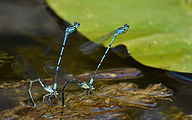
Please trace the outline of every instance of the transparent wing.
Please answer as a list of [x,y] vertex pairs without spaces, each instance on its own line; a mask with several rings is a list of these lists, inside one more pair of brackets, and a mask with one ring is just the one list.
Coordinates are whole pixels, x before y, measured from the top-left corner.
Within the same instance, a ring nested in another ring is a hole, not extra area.
[[25,79],[29,79],[34,80],[32,79],[37,79],[37,75],[36,77],[29,69],[24,69],[17,63],[12,63],[11,66],[14,72],[21,77]]
[[[45,62],[44,71],[49,75],[53,77],[55,77],[55,75],[57,63],[51,60]],[[65,78],[71,80],[69,79],[74,79],[74,78],[79,82],[83,82],[83,81],[79,79],[79,78],[72,74],[64,68],[61,66],[60,65],[58,72],[58,77],[61,78]]]
[[102,44],[108,40],[111,36],[115,34],[116,31],[113,31],[109,33],[99,37],[91,41],[85,43],[79,47],[79,50],[83,52],[85,54],[89,54],[93,52],[102,46]]
[[45,54],[49,51],[61,40],[62,40],[63,36],[64,38],[64,33],[59,39],[54,42],[51,46],[43,51],[44,55]]
[[[23,77],[25,79],[29,79],[33,80],[39,78],[43,79],[42,78],[42,76],[38,73],[36,69],[32,64],[31,62],[26,59],[23,55],[17,55],[17,59],[18,63],[13,63],[12,62],[11,67],[15,73],[21,77]],[[46,84],[47,84],[46,81],[42,81]]]
[[19,76],[26,79],[23,75],[23,73],[24,69],[17,63],[12,63],[11,66],[12,70]]
[[28,73],[29,71],[32,77],[33,75],[33,78],[37,79],[38,78],[42,78],[41,74],[37,72],[36,68],[34,67],[30,61],[26,61],[25,64],[26,69],[27,67]]
[[[37,24],[33,26],[36,27],[31,31],[31,35],[38,37],[42,37],[49,36],[55,34],[59,32],[65,32],[61,29],[65,28],[64,29],[66,28],[57,24],[55,19],[54,18],[47,9],[48,9],[50,8],[46,5],[48,4],[41,4],[43,5],[39,5],[36,9],[38,15],[36,16],[40,16],[36,18],[32,18],[37,21],[36,23]],[[43,22],[40,20],[44,19],[44,21]],[[39,20],[41,22],[38,22]]]
[[36,29],[32,30],[31,35],[35,36],[36,37],[43,37],[50,36],[57,33],[61,32],[65,32],[60,29],[52,28],[34,28]]
[[21,68],[22,67],[24,69],[26,69],[25,62],[29,61],[22,55],[17,55],[17,57],[16,57],[18,62],[18,66],[19,64]]
[[32,75],[37,77],[33,77],[36,79],[37,78],[42,78],[42,76],[38,73],[36,69],[32,64],[31,62],[26,59],[23,55],[17,55],[17,60],[19,64],[23,69],[23,71],[28,70],[32,73],[30,74],[34,74]]
[[[55,76],[55,74],[57,63],[51,60],[45,62],[44,71],[49,75],[53,77]],[[73,78],[74,75],[72,74],[64,68],[60,66],[58,72],[58,77],[61,78],[68,77],[69,78]]]
[[27,79],[34,80],[40,78],[38,77],[34,74],[32,73],[35,72],[28,69],[26,69],[23,71],[23,75],[25,79]]

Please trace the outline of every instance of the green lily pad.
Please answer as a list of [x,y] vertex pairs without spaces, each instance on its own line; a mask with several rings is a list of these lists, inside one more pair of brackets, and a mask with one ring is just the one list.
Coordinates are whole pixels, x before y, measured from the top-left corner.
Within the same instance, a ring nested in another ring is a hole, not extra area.
[[[139,62],[145,65],[153,67],[158,68],[182,72],[192,72],[192,17],[192,2],[188,0],[168,0],[164,1],[154,0],[147,0],[143,1],[135,0],[122,0],[118,1],[114,0],[94,1],[86,0],[82,1],[74,0],[48,0],[49,5],[54,9],[59,16],[66,20],[71,22],[76,21],[81,22],[81,26],[78,30],[90,39],[93,39],[124,25],[126,23],[131,26],[128,32],[123,35],[118,36],[112,46],[114,47],[120,44],[124,44],[130,52],[132,57]],[[109,42],[104,44],[104,46],[108,46]]]

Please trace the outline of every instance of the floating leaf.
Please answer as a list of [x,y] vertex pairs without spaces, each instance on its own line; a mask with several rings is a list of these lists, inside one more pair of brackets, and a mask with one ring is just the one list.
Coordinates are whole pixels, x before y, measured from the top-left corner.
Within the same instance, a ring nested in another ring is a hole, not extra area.
[[[56,11],[59,16],[64,18],[69,21],[73,22],[74,20],[80,22],[82,25],[79,31],[86,35],[89,39],[93,39],[124,25],[126,22],[130,27],[129,31],[123,35],[118,36],[112,46],[113,47],[124,44],[130,52],[131,56],[136,60],[141,63],[148,66],[164,69],[183,72],[192,72],[192,33],[192,1],[174,0],[159,1],[157,0],[144,0],[146,1],[132,0],[127,1],[123,0],[115,1],[116,0],[92,1],[86,0],[81,2],[77,0],[48,0],[52,8]],[[104,45],[108,46],[109,42]]]

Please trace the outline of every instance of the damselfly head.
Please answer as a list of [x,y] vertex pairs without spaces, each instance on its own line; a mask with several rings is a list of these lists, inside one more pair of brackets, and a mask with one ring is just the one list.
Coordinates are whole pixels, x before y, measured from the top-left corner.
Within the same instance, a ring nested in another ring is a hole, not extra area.
[[78,22],[74,22],[74,26],[76,26],[76,28],[80,27],[80,24]]
[[116,34],[119,35],[124,33],[128,30],[126,29],[129,29],[129,25],[125,24],[123,25],[125,26],[118,28],[117,27]]
[[94,85],[90,85],[92,89],[95,89],[95,86]]
[[127,29],[129,29],[129,25],[125,24],[124,23],[124,28]]
[[94,85],[90,86],[93,88],[91,89],[95,89],[95,86]]
[[55,91],[56,95],[59,95],[59,92],[57,91]]

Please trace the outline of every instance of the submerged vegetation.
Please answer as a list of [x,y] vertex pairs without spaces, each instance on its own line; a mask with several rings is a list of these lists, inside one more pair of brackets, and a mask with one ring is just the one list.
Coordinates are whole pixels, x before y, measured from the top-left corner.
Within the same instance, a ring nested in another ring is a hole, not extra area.
[[[170,98],[173,94],[172,90],[168,88],[161,83],[153,85],[149,85],[146,89],[139,89],[137,84],[131,83],[118,83],[120,84],[109,85],[105,85],[98,88],[95,92],[98,96],[90,95],[91,96],[84,95],[81,99],[80,95],[83,93],[81,91],[77,92],[73,91],[74,92],[67,92],[67,96],[66,103],[67,107],[62,107],[61,102],[56,99],[52,99],[51,104],[48,97],[45,102],[39,101],[35,108],[29,107],[33,105],[28,100],[28,104],[21,102],[18,106],[11,110],[6,110],[1,113],[1,119],[16,119],[20,118],[25,119],[29,118],[40,119],[57,119],[61,118],[65,119],[74,118],[78,119],[82,118],[86,119],[93,118],[98,118],[96,117],[102,118],[102,114],[107,113],[111,116],[103,116],[103,118],[111,117],[115,119],[119,117],[126,118],[135,118],[133,115],[140,111],[136,110],[129,114],[125,115],[124,111],[130,111],[131,109],[142,108],[150,109],[155,108],[162,105],[157,101],[168,100],[171,102],[171,98]],[[23,86],[17,86],[20,90]],[[129,106],[134,106],[134,108],[128,107]],[[11,87],[5,89],[13,89]],[[58,98],[61,99],[61,96]]]
[[[83,26],[78,30],[90,39],[93,39],[104,34],[109,32],[122,24],[130,24],[130,29],[126,35],[118,36],[118,40],[114,42],[113,47],[120,44],[124,44],[130,52],[131,56],[136,60],[141,63],[148,66],[158,68],[175,71],[184,72],[192,72],[192,63],[191,65],[192,57],[192,21],[191,23],[192,15],[192,4],[191,0],[165,0],[167,1],[149,0],[142,1],[136,0],[129,0],[127,1],[123,0],[117,1],[113,0],[97,1],[92,1],[86,0],[82,1],[74,0],[48,0],[48,2],[51,7],[60,17],[66,20],[71,21],[78,20]],[[109,43],[106,43],[105,46],[107,47]]]

